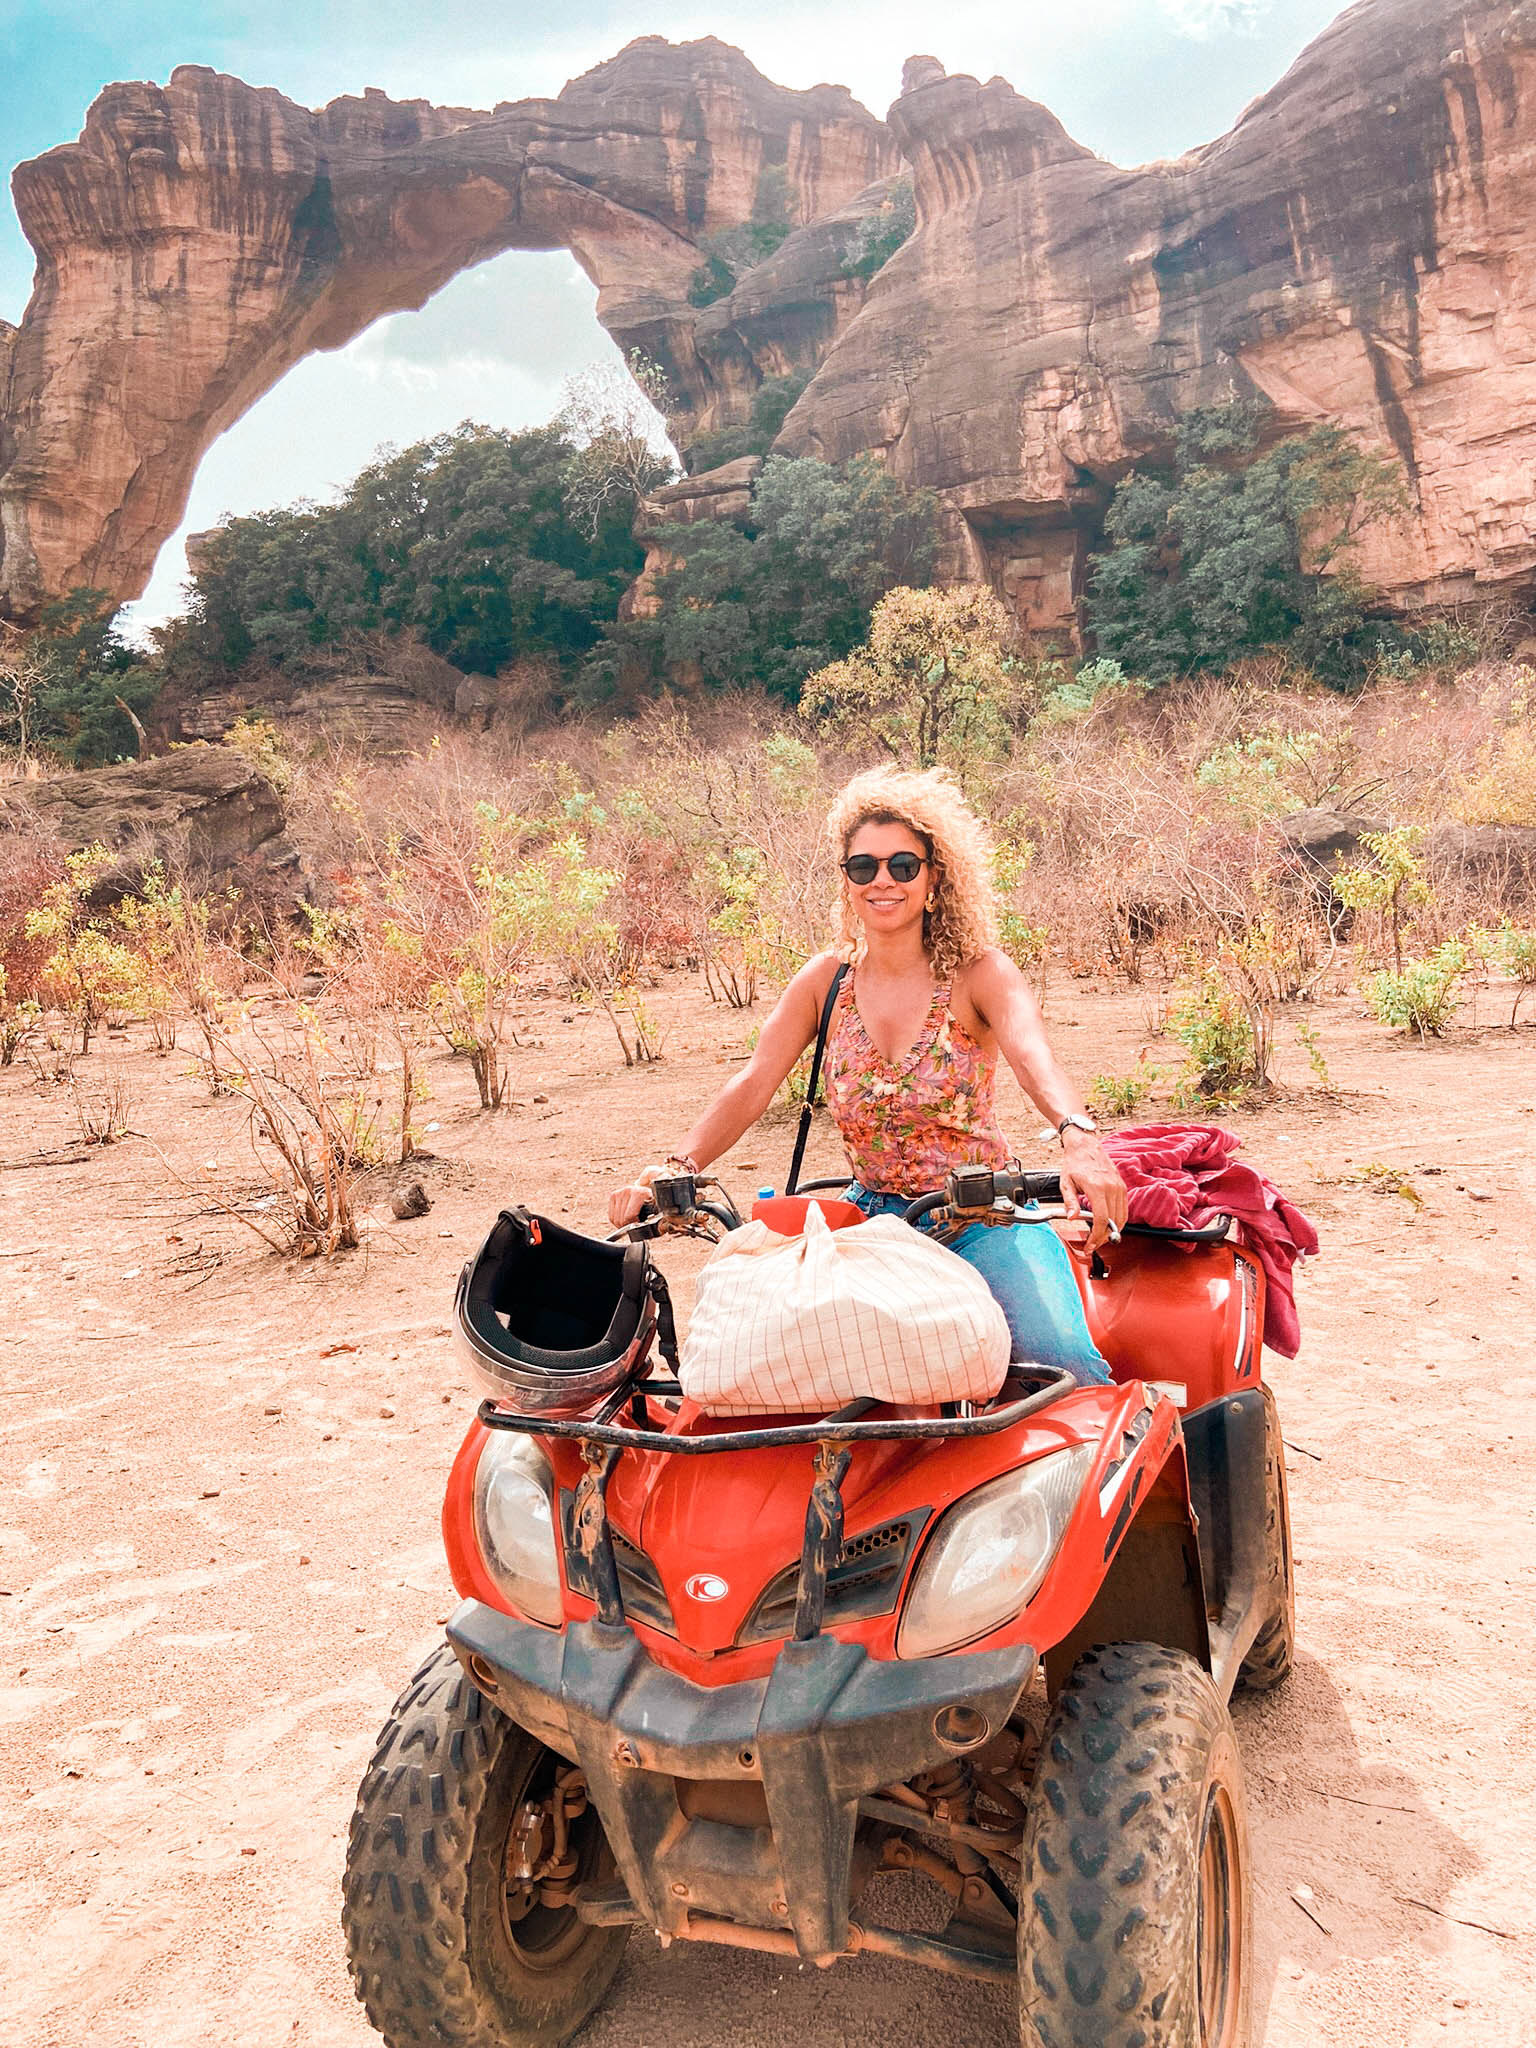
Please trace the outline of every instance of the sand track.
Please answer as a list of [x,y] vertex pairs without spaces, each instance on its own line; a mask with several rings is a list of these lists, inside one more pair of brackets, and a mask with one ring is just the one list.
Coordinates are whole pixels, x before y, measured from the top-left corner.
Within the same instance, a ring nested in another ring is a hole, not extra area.
[[[345,1824],[377,1726],[452,1604],[435,1532],[442,1483],[471,1401],[448,1345],[445,1312],[458,1263],[508,1193],[594,1223],[609,1173],[665,1148],[746,1026],[681,985],[663,992],[673,1034],[661,1069],[616,1073],[602,1031],[547,1004],[512,1081],[523,1106],[496,1120],[472,1112],[462,1068],[435,1064],[429,1217],[378,1231],[368,1253],[328,1267],[283,1267],[205,1203],[199,1162],[251,1179],[238,1110],[135,1041],[102,1049],[130,1077],[134,1119],[188,1179],[182,1186],[136,1138],[72,1166],[0,1173],[0,1762],[6,1883],[0,1895],[0,2048],[364,2048],[374,2038],[349,1992],[337,1919]],[[1536,1456],[1535,1033],[1476,1027],[1428,1049],[1388,1040],[1340,997],[1318,1019],[1339,1099],[1306,1092],[1299,1052],[1279,1104],[1231,1120],[1258,1161],[1318,1220],[1326,1253],[1301,1280],[1302,1357],[1270,1363],[1290,1441],[1300,1640],[1299,1670],[1280,1695],[1238,1703],[1259,1889],[1255,2048],[1397,2048],[1446,2041],[1524,2048],[1536,2037],[1536,1959],[1528,1906],[1536,1753],[1531,1505]],[[852,2048],[904,2038],[983,2048],[1015,2039],[1007,1998],[876,1960],[817,1973],[721,1951],[670,1952],[637,1934],[608,2006],[583,2038],[593,2048],[721,2048],[813,2039]],[[1129,1068],[1140,1042],[1141,1001],[1067,991],[1048,1006],[1063,1055],[1080,1074]],[[75,1131],[71,1103],[0,1072],[0,1158],[63,1144]],[[730,1174],[741,1191],[783,1175],[787,1128],[744,1140]],[[1408,1172],[1425,1207],[1339,1180],[1374,1161]],[[202,1279],[173,1270],[199,1245],[222,1261]]]

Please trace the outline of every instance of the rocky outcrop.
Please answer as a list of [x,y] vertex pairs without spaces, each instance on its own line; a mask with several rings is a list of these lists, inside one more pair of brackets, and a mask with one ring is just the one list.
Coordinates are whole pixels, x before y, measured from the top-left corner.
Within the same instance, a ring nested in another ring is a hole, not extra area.
[[1334,419],[1399,458],[1413,498],[1412,516],[1370,535],[1359,565],[1401,607],[1529,587],[1536,552],[1536,7],[1526,0],[1363,0],[1343,14],[1227,135],[1177,161],[1122,171],[1073,142],[1051,113],[997,79],[945,78],[931,62],[913,74],[888,119],[913,172],[920,229],[888,264],[786,424],[781,445],[838,460],[875,448],[901,476],[939,490],[946,510],[946,573],[990,578],[1037,625],[1066,620],[1110,489],[1135,464],[1168,452],[1174,419],[1193,406],[1258,395],[1272,402],[1277,432]]
[[1359,861],[1365,856],[1364,836],[1391,829],[1382,821],[1319,806],[1291,813],[1277,819],[1276,828],[1289,851],[1300,858],[1310,868],[1328,876]]
[[712,39],[678,47],[647,37],[566,87],[559,96],[476,111],[394,102],[373,90],[314,111],[198,66],[178,68],[167,85],[114,84],[91,107],[81,138],[18,168],[13,182],[18,212],[39,259],[34,297],[8,351],[0,461],[0,612],[25,621],[43,598],[83,583],[126,599],[142,589],[160,544],[180,521],[195,468],[208,444],[308,352],[339,347],[383,314],[418,306],[458,271],[507,249],[569,248],[599,287],[599,317],[624,348],[641,347],[667,371],[680,438],[743,416],[761,377],[810,364],[863,294],[839,274],[823,316],[798,339],[776,332],[764,367],[718,308],[705,347],[696,346],[690,291],[706,237],[747,220],[768,188],[791,228],[837,212],[897,166],[889,131],[837,87],[794,93],[771,84],[737,51]]
[[15,799],[0,799],[0,826],[37,821],[69,850],[100,844],[116,857],[103,886],[134,887],[147,860],[158,859],[174,874],[185,873],[201,887],[220,889],[233,886],[258,899],[291,902],[306,889],[298,855],[287,836],[287,823],[280,797],[268,779],[234,749],[195,743],[155,759],[24,784]]
[[[989,579],[1034,627],[1067,626],[1110,493],[1132,466],[1167,453],[1176,417],[1197,404],[1267,398],[1276,433],[1334,419],[1400,460],[1412,512],[1369,535],[1359,567],[1402,609],[1529,589],[1536,559],[1536,0],[1359,0],[1224,137],[1175,161],[1125,171],[1097,158],[1003,81],[946,76],[935,58],[912,59],[886,126],[836,88],[785,92],[723,43],[640,40],[551,99],[474,112],[364,95],[312,112],[204,69],[180,68],[167,86],[113,85],[92,108],[80,140],[19,168],[16,204],[39,256],[38,285],[20,330],[0,334],[0,363],[9,362],[0,458],[0,610],[25,620],[43,597],[83,582],[133,596],[179,515],[201,450],[304,353],[339,346],[381,314],[420,303],[458,270],[508,248],[569,247],[599,285],[599,317],[624,347],[641,347],[667,370],[679,443],[746,419],[759,384],[819,364],[775,446],[839,461],[868,449],[943,505],[945,575]],[[690,303],[713,237],[752,218],[770,193],[793,232],[711,305]],[[914,183],[919,229],[868,284],[850,264],[862,223],[884,204],[904,159]]]

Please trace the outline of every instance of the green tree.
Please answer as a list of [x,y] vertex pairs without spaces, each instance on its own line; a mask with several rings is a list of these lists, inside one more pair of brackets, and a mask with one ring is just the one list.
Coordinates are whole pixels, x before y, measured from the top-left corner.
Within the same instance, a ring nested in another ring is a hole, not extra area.
[[714,232],[699,244],[705,262],[694,272],[688,296],[694,306],[702,308],[731,293],[737,279],[776,251],[791,231],[790,217],[792,198],[786,167],[781,164],[764,165],[758,176],[751,217],[746,222]]
[[24,673],[27,701],[24,723],[16,717],[19,745],[44,749],[80,767],[138,757],[145,719],[158,694],[162,681],[118,631],[115,621],[118,608],[107,592],[80,586],[44,608],[17,670]]
[[1105,524],[1110,547],[1096,558],[1089,580],[1087,615],[1101,654],[1154,681],[1224,667],[1246,652],[1283,645],[1302,663],[1337,682],[1360,674],[1368,652],[1363,631],[1369,594],[1350,561],[1363,530],[1406,509],[1404,486],[1397,465],[1355,443],[1344,431],[1328,423],[1259,452],[1264,412],[1253,405],[1194,410],[1180,425],[1171,473],[1133,472],[1117,489]]
[[869,281],[915,231],[916,209],[912,180],[909,176],[895,179],[878,208],[861,221],[853,245],[843,260],[844,273]]
[[300,666],[319,649],[336,646],[351,632],[421,629],[434,649],[466,671],[491,672],[517,656],[540,655],[571,666],[595,643],[644,559],[629,531],[632,506],[619,503],[600,511],[590,532],[578,528],[564,502],[568,467],[578,450],[558,426],[514,433],[465,422],[457,429],[399,452],[383,451],[333,507],[302,504],[226,521],[204,541],[194,574],[190,615],[175,643],[174,659],[234,669],[255,653],[280,665]]
[[842,470],[808,458],[770,457],[756,483],[747,527],[720,521],[663,528],[655,540],[675,566],[658,580],[656,616],[617,629],[588,671],[594,691],[611,687],[625,658],[649,663],[653,676],[684,668],[714,687],[755,681],[794,701],[806,676],[851,652],[863,639],[872,605],[895,586],[927,584],[934,559],[934,502],[930,493],[909,493],[876,462],[861,455]]

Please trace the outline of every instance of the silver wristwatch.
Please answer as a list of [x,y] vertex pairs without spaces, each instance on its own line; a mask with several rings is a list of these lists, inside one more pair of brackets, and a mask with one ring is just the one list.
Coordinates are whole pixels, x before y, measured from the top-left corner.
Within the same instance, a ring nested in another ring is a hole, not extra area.
[[1085,1114],[1071,1113],[1059,1121],[1056,1127],[1056,1136],[1062,1140],[1067,1129],[1072,1128],[1096,1135],[1099,1128],[1092,1117]]

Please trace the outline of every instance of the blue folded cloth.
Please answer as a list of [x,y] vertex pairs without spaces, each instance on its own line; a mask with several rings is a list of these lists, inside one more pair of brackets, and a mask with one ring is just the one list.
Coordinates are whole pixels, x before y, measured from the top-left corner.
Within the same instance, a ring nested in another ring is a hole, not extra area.
[[[1012,1359],[1070,1372],[1080,1384],[1105,1384],[1112,1374],[1090,1335],[1068,1252],[1054,1231],[1044,1222],[1007,1225],[974,1224],[966,1229],[947,1246],[981,1273],[1004,1312],[1009,1327]],[[907,1205],[905,1197],[869,1190],[854,1181],[843,1195],[868,1215],[900,1214]]]

